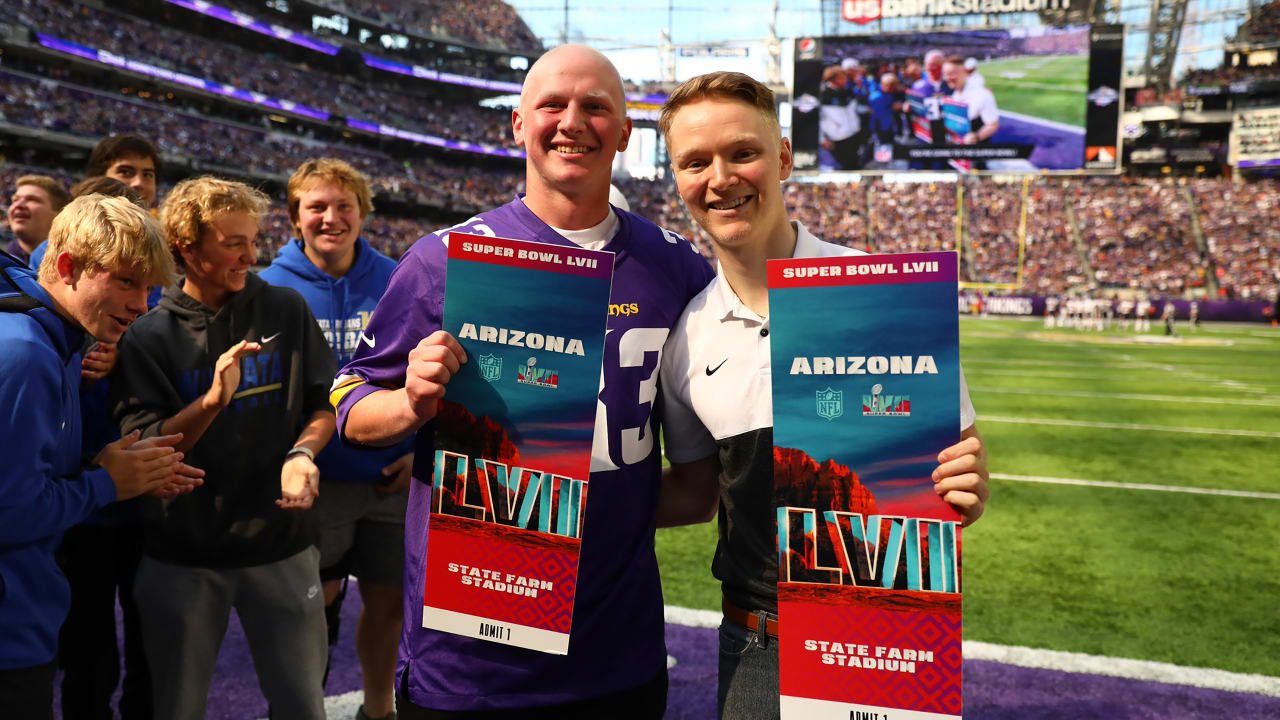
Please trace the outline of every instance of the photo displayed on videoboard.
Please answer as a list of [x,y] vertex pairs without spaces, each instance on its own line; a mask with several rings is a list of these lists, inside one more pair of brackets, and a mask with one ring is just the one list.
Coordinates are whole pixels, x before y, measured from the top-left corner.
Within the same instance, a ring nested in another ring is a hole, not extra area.
[[840,171],[878,171],[939,170],[969,172],[1023,172],[1088,170],[1113,171],[1118,168],[1123,26],[1041,26],[990,30],[866,35],[799,39],[796,43],[794,87],[793,141],[797,170]]

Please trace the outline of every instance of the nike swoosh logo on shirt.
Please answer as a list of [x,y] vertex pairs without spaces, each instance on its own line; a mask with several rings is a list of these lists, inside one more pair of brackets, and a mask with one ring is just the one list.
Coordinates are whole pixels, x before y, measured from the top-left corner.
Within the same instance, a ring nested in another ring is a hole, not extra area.
[[371,349],[376,349],[375,337],[367,335],[362,331],[359,337],[360,342],[366,342]]
[[266,344],[272,341],[278,337],[282,333],[278,332],[268,337],[266,336],[261,337],[260,344]]
[[706,369],[706,375],[711,376],[717,371],[724,365],[728,358],[723,359],[714,369],[709,364]]

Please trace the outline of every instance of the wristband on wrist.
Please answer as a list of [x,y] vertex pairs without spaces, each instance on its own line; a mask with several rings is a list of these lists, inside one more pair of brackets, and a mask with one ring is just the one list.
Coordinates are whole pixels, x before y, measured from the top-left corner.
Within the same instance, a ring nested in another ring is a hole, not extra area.
[[285,457],[286,462],[291,457],[297,455],[303,455],[313,462],[315,459],[315,453],[310,449],[304,446],[295,446],[288,451]]

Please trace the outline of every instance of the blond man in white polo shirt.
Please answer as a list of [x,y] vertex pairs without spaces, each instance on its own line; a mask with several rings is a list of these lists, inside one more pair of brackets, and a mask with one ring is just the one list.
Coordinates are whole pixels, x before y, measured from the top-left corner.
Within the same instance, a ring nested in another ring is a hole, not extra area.
[[[781,183],[792,171],[790,142],[781,137],[771,90],[744,74],[720,72],[694,78],[679,86],[664,106],[659,123],[667,142],[679,193],[696,222],[711,236],[719,262],[716,279],[691,301],[664,347],[661,370],[664,393],[664,443],[671,466],[665,473],[657,523],[663,526],[709,521],[719,509],[719,538],[712,569],[723,585],[725,618],[721,625],[718,706],[721,718],[778,718],[778,655],[776,642],[777,568],[774,534],[769,318],[766,273],[767,259],[845,255],[859,252],[819,240],[785,212]],[[975,426],[975,415],[962,377],[961,442],[942,452],[934,476],[937,493],[961,513],[966,525],[980,517],[988,497],[985,449]]]

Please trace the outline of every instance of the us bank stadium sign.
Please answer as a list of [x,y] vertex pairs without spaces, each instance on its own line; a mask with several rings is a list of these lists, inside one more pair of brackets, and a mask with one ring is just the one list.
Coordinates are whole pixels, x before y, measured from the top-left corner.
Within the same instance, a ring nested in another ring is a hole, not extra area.
[[1035,12],[1046,10],[1069,10],[1072,0],[842,0],[842,17],[847,21],[863,24],[885,18],[928,16],[952,16],[978,14],[993,14]]

